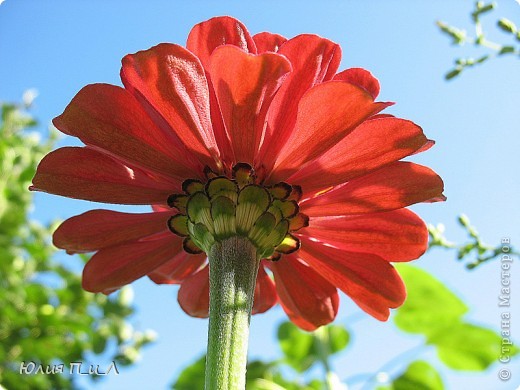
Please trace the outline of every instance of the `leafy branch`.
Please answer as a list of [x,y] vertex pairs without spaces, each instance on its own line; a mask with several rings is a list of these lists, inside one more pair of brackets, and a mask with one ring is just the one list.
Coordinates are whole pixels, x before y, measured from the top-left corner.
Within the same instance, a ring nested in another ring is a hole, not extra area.
[[[82,362],[86,365],[99,364],[99,359],[113,361],[120,366],[133,364],[139,356],[140,349],[154,340],[154,332],[134,330],[129,319],[134,312],[131,287],[126,287],[118,293],[108,297],[102,294],[89,294],[81,288],[81,277],[77,271],[88,259],[86,255],[74,256],[65,263],[56,258],[56,250],[49,241],[56,224],[44,225],[30,219],[29,215],[33,202],[33,195],[27,190],[35,171],[37,163],[54,145],[57,136],[53,131],[48,139],[41,143],[37,133],[29,133],[27,129],[36,127],[37,123],[28,111],[36,93],[24,93],[24,104],[1,103],[0,126],[0,388],[55,389],[76,389],[75,376],[67,375],[71,362]],[[45,366],[54,366],[62,364],[67,367],[62,374],[58,372],[48,375],[21,375],[20,370],[22,362]],[[101,376],[88,376],[93,380],[99,380]]]
[[[436,226],[430,224],[428,227],[430,238],[429,249],[436,247],[440,247],[445,249],[454,250],[459,261],[467,260],[469,256],[471,260],[465,265],[469,269],[474,269],[480,265],[495,259],[505,253],[501,245],[493,246],[485,243],[475,227],[471,223],[469,219],[466,215],[462,214],[458,218],[458,222],[468,235],[468,241],[461,244],[456,244],[448,240],[444,234],[445,228],[443,224],[439,224]],[[519,256],[520,253],[516,251],[509,244],[507,248],[507,254],[512,255]]]
[[486,4],[482,1],[476,1],[475,8],[471,14],[471,19],[474,26],[474,36],[468,36],[466,30],[454,27],[444,22],[440,21],[436,23],[440,30],[452,40],[452,44],[462,46],[465,44],[471,44],[475,46],[485,53],[477,58],[467,57],[459,57],[455,62],[455,67],[448,72],[445,76],[446,81],[452,79],[459,75],[463,70],[484,63],[490,59],[506,55],[520,55],[520,32],[514,22],[506,18],[500,18],[496,23],[498,28],[509,36],[512,42],[504,44],[491,41],[485,34],[481,20],[481,16],[494,10],[497,6],[496,2]]

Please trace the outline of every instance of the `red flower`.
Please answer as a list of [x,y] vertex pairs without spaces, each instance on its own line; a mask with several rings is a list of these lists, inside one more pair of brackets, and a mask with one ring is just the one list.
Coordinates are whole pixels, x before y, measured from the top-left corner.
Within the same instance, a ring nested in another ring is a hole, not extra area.
[[194,26],[185,47],[173,44],[162,44],[123,58],[121,76],[125,88],[104,84],[86,85],[54,121],[56,128],[83,141],[86,147],[65,147],[48,154],[39,165],[32,189],[69,197],[107,203],[155,205],[153,213],[131,214],[105,210],[93,210],[65,221],[54,234],[54,244],[71,252],[96,252],[84,269],[83,286],[88,291],[109,293],[147,274],[156,283],[181,284],[178,299],[183,309],[192,316],[205,317],[208,313],[208,268],[205,253],[194,254],[202,244],[192,234],[183,240],[169,230],[187,236],[174,223],[193,219],[183,203],[197,191],[214,201],[202,186],[216,176],[224,176],[238,188],[237,170],[244,169],[251,186],[270,189],[270,201],[296,209],[279,216],[285,220],[286,240],[276,248],[277,252],[261,262],[255,294],[254,313],[264,312],[279,302],[292,321],[307,331],[333,321],[338,309],[338,288],[351,297],[363,310],[380,320],[388,319],[389,310],[404,303],[405,287],[390,262],[410,261],[419,257],[426,250],[428,234],[424,222],[405,207],[415,203],[443,200],[443,182],[430,168],[398,160],[429,148],[433,144],[413,122],[378,113],[391,104],[374,102],[379,92],[379,82],[366,70],[355,68],[337,72],[342,54],[338,44],[308,33],[289,39],[266,32],[251,36],[241,22],[229,17],[218,17]]

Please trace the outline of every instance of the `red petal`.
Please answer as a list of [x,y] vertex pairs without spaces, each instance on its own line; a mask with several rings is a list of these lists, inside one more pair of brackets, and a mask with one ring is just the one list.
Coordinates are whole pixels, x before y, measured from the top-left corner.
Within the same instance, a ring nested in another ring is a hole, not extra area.
[[359,252],[375,254],[388,261],[408,261],[418,258],[426,251],[428,242],[428,231],[424,222],[414,213],[406,209],[401,209],[388,212],[373,214],[365,214],[352,216],[312,218],[309,227],[298,231],[299,234],[314,238],[324,243],[332,245],[349,252]]
[[166,132],[180,139],[175,144],[180,152],[185,147],[205,165],[214,166],[214,160],[218,160],[219,153],[213,133],[210,112],[210,97],[205,72],[198,58],[181,46],[172,44],[160,44],[148,50],[125,56],[122,62],[121,78],[126,88],[134,94],[157,124]]
[[428,150],[435,145],[435,141],[433,140],[427,140],[427,142],[420,148],[413,153],[414,154],[416,154],[421,153]]
[[209,70],[226,128],[232,143],[236,161],[252,163],[257,153],[263,133],[266,113],[274,95],[280,86],[284,76],[291,68],[289,63],[284,57],[274,53],[266,53],[258,55],[248,54],[234,46],[222,46],[214,50],[210,60]]
[[84,143],[94,146],[130,163],[183,180],[187,171],[193,171],[197,165],[190,164],[180,151],[174,148],[175,142],[172,136],[159,129],[134,97],[126,90],[116,86],[105,84],[93,84],[85,87],[75,96],[62,115],[54,119],[53,124],[64,133],[80,138]]
[[88,252],[134,240],[167,230],[167,221],[172,212],[168,213],[160,213],[132,214],[106,210],[93,210],[68,219],[60,225],[53,235],[53,242],[56,247],[66,249],[68,253],[75,253]]
[[216,47],[223,45],[232,45],[236,46],[245,52],[252,53],[257,53],[255,44],[246,27],[239,21],[231,17],[224,16],[222,17],[215,17],[204,22],[198,24],[193,27],[188,37],[186,47],[198,57],[206,69],[208,66],[209,58]]
[[313,86],[331,79],[338,68],[341,58],[341,50],[338,44],[314,35],[304,34],[292,38],[281,45],[278,53],[287,57],[291,63],[293,70],[287,78],[272,103],[268,118],[268,129],[266,133],[266,138],[262,146],[258,162],[265,165],[267,170],[271,169],[280,151],[291,135],[296,119],[300,99]]
[[362,88],[368,92],[373,98],[375,100],[379,94],[380,88],[379,81],[368,71],[362,68],[351,68],[343,71],[339,73],[334,76],[334,80],[339,80],[346,81],[355,85]]
[[318,273],[353,299],[360,308],[377,319],[382,321],[387,320],[389,313],[389,308],[396,308],[404,302],[406,295],[405,287],[400,277],[391,264],[375,255],[347,252],[317,243],[302,236],[302,247],[297,254]]
[[298,260],[293,255],[285,256],[278,262],[272,263],[271,268],[274,274],[276,287],[282,307],[292,321],[301,328],[308,331],[312,331],[321,326],[332,322],[336,316],[338,310],[339,300],[338,294],[335,287],[309,267],[305,265]]
[[336,144],[367,118],[386,107],[386,103],[374,103],[370,95],[363,90],[349,83],[341,81],[331,81],[317,86],[309,90],[301,100],[298,109],[297,121],[291,136],[282,150],[277,160],[271,179],[274,182],[282,181],[298,170],[305,164],[317,158]]
[[254,297],[254,301],[252,310],[252,314],[257,314],[265,312],[277,303],[278,299],[275,286],[272,280],[269,276],[265,271],[263,265],[260,265],[258,272],[255,289]]
[[329,150],[290,177],[289,181],[301,185],[305,195],[310,197],[313,193],[345,182],[412,154],[429,141],[424,135],[421,128],[410,121],[396,118],[381,118],[381,119],[365,121]]
[[155,204],[150,206],[154,212],[171,212],[172,209],[170,207],[163,204]]
[[[222,17],[216,17],[194,26],[188,38],[187,47],[190,51],[196,54],[207,71],[209,64],[209,58],[215,48],[222,45],[235,45],[246,52],[253,53],[257,53],[255,44],[245,26],[237,20],[227,16]],[[217,100],[211,82],[209,82],[210,91],[211,115],[215,137],[221,153],[221,157],[225,164],[229,166],[234,163],[229,139],[225,130]],[[209,74],[206,75],[209,81]]]
[[201,318],[206,318],[209,314],[209,266],[206,266],[183,281],[178,292],[178,301],[182,309],[190,316]]
[[38,166],[31,190],[36,190],[74,198],[108,203],[129,204],[146,204],[165,203],[168,196],[173,193],[179,191],[180,184],[167,183],[157,180],[148,173],[139,169],[125,165],[109,156],[89,148],[65,147],[52,152],[45,156]]
[[443,187],[443,181],[437,174],[427,167],[408,162],[396,162],[369,174],[348,182],[344,185],[302,203],[301,211],[309,216],[321,217],[319,216],[347,215],[388,211],[405,207],[419,202],[444,200],[446,198],[442,195]]
[[213,84],[210,77],[209,73],[206,72],[206,76],[208,80],[208,83],[210,96],[211,118],[216,141],[220,151],[222,161],[226,167],[231,167],[235,163],[230,139],[227,133],[222,116]]
[[271,52],[277,52],[282,44],[288,40],[281,35],[275,34],[268,32],[262,32],[253,36],[253,39],[256,45],[258,53]]
[[102,249],[95,254],[87,263],[83,272],[83,288],[88,291],[109,293],[149,273],[167,261],[175,254],[182,250],[182,240],[170,233],[153,240],[136,241]]
[[207,258],[206,254],[201,254],[197,255],[189,254],[183,250],[182,251],[165,263],[148,274],[149,278],[154,282],[158,284],[178,284],[198,270],[203,265]]

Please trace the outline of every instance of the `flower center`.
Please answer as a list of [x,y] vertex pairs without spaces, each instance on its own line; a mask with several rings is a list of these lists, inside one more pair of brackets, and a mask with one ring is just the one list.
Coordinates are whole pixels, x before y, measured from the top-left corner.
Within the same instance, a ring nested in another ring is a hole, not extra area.
[[301,187],[283,182],[270,186],[264,186],[258,181],[253,168],[247,163],[239,163],[233,166],[231,177],[219,176],[206,168],[206,183],[193,179],[185,180],[182,185],[184,193],[169,195],[167,204],[180,212],[169,219],[168,226],[173,233],[184,238],[183,247],[186,252],[195,254],[203,251],[208,253],[215,242],[220,242],[232,236],[240,236],[248,238],[257,249],[261,257],[275,261],[280,259],[281,255],[294,252],[300,248],[300,241],[292,233],[308,225],[309,218],[304,214],[299,212],[298,202],[302,196]]

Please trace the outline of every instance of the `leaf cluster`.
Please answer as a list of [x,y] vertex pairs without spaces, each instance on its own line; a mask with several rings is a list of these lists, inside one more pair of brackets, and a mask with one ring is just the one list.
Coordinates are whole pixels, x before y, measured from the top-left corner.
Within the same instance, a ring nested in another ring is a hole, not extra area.
[[500,245],[496,246],[492,246],[485,243],[475,226],[472,225],[469,219],[465,214],[460,214],[457,220],[460,226],[464,229],[468,236],[468,240],[461,244],[456,244],[448,240],[444,235],[445,229],[443,223],[436,226],[429,224],[428,229],[430,238],[429,245],[429,249],[437,247],[456,251],[456,258],[460,261],[466,261],[470,259],[466,264],[466,268],[471,270],[476,268],[482,264],[496,259],[505,253],[511,255],[518,256],[519,254],[511,245],[507,245],[507,249]]
[[[397,312],[393,319],[397,327],[407,333],[422,336],[423,343],[411,351],[417,355],[433,348],[436,352],[440,362],[452,370],[461,371],[480,372],[485,370],[498,360],[502,355],[501,344],[502,338],[500,334],[490,329],[466,320],[465,316],[469,309],[466,304],[441,282],[425,271],[409,265],[399,264],[398,269],[407,287],[408,295],[406,302]],[[388,383],[376,388],[380,390],[441,390],[445,388],[441,375],[435,366],[424,360],[419,359],[408,362],[405,370]],[[385,365],[381,372],[391,368],[395,363],[402,364],[401,354],[395,360]],[[508,353],[510,357],[517,355],[519,350],[513,346]]]
[[497,20],[496,25],[503,32],[509,35],[509,39],[513,42],[505,43],[497,43],[488,39],[482,27],[481,16],[489,13],[498,7],[496,2],[488,3],[481,1],[476,1],[474,10],[471,13],[471,20],[474,26],[475,36],[468,35],[467,31],[450,25],[441,21],[437,21],[437,25],[441,32],[450,38],[454,45],[472,44],[483,51],[484,53],[477,58],[467,57],[460,57],[455,60],[455,67],[446,73],[445,79],[450,80],[460,75],[463,70],[483,63],[494,57],[499,57],[505,55],[514,55],[518,57],[520,54],[520,32],[513,21],[503,17]]
[[[67,266],[56,260],[56,250],[50,242],[51,233],[55,228],[54,224],[45,226],[29,219],[29,214],[32,208],[32,195],[28,190],[38,162],[52,148],[57,136],[52,132],[48,140],[41,142],[37,133],[28,132],[38,124],[26,111],[30,103],[23,105],[3,103],[1,107],[0,142],[0,385],[6,388],[48,389],[53,388],[66,389],[74,387],[74,376],[67,375],[71,362],[82,362],[86,365],[101,364],[100,360],[115,361],[117,366],[132,364],[138,356],[140,348],[153,340],[153,333],[134,331],[128,319],[134,312],[131,302],[131,289],[125,289],[113,297],[87,293],[82,289],[79,271],[88,257],[83,255],[67,259]],[[20,375],[20,362],[40,364],[44,366],[64,364],[64,374],[41,375]]]
[[[411,350],[399,354],[375,372],[367,376],[359,375],[344,381],[351,385],[362,379],[365,383],[363,389],[374,388],[372,384],[379,390],[441,390],[445,388],[441,374],[436,367],[439,363],[452,370],[459,371],[480,372],[486,370],[502,356],[502,335],[493,330],[467,320],[468,306],[441,282],[425,271],[402,263],[398,269],[408,289],[408,299],[393,317],[394,323],[401,331],[417,336],[420,344]],[[279,359],[272,361],[253,361],[248,364],[246,388],[250,390],[300,390],[342,390],[346,388],[332,368],[330,361],[347,348],[350,338],[349,332],[342,325],[328,325],[310,333],[301,330],[289,322],[283,322],[278,329],[277,336],[282,355]],[[204,387],[205,356],[184,369],[172,388],[178,390],[196,390]],[[438,362],[430,362],[420,358],[420,354],[432,349],[437,352]],[[315,365],[322,366],[324,374],[321,378],[310,375]],[[518,354],[519,349],[511,345],[508,355],[512,357]],[[381,384],[380,375],[388,378]]]

